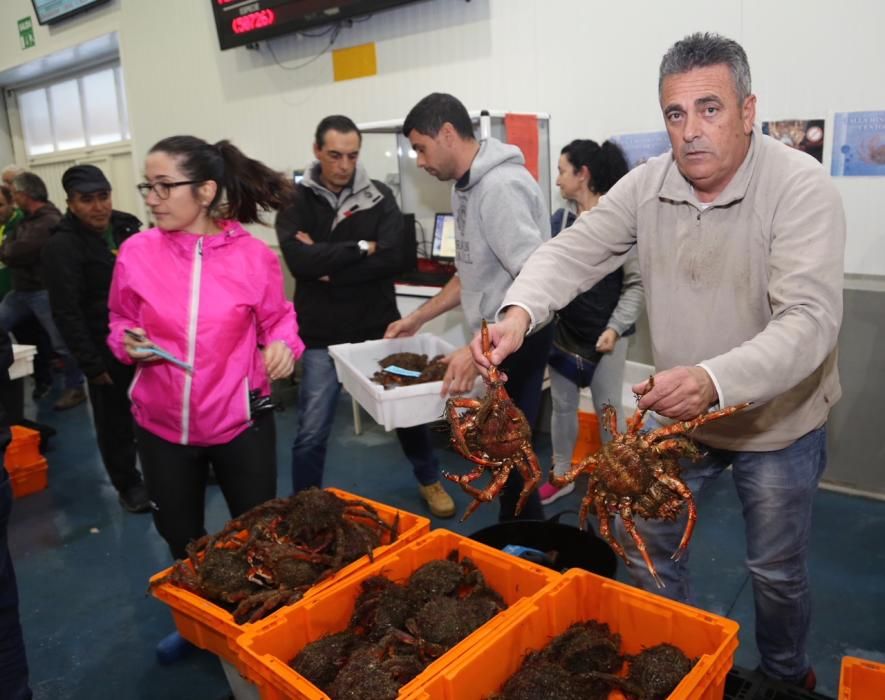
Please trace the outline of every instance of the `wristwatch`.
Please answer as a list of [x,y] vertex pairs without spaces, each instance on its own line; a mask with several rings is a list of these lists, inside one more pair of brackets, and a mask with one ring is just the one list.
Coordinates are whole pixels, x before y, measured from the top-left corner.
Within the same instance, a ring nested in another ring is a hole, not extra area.
[[364,257],[368,255],[370,247],[368,241],[364,240],[357,241],[357,246],[362,256]]

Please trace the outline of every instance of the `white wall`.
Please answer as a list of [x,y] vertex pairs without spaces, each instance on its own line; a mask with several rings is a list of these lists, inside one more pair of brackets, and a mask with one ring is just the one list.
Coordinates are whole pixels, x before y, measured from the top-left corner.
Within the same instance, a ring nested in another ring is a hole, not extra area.
[[[210,0],[122,0],[51,30],[37,27],[37,48],[20,51],[15,20],[32,13],[29,0],[4,0],[0,9],[0,70],[117,29],[128,94],[136,161],[153,142],[172,133],[194,133],[213,141],[227,136],[251,154],[282,170],[302,166],[309,159],[312,132],[319,119],[331,112],[347,113],[358,123],[400,117],[429,91],[452,91],[471,109],[488,108],[551,113],[551,147],[556,150],[575,137],[603,138],[620,133],[662,129],[656,97],[658,64],[663,53],[677,38],[696,30],[715,30],[741,41],[750,56],[761,119],[828,117],[835,111],[885,108],[885,54],[880,32],[885,23],[885,4],[878,0],[811,1],[779,4],[761,0],[685,0],[677,5],[647,0],[471,0],[431,0],[382,13],[341,32],[336,48],[377,41],[378,76],[335,84],[328,53],[299,71],[278,67],[265,42],[259,51],[219,51]],[[885,274],[885,179],[839,178],[851,228],[846,270],[853,273]],[[297,66],[324,48],[328,39],[283,37],[270,42],[283,65]]]

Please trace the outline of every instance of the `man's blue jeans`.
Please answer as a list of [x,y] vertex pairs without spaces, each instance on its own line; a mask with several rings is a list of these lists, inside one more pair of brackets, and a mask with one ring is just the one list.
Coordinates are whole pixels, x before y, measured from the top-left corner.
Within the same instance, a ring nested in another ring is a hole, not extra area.
[[[301,357],[302,374],[297,403],[299,427],[292,449],[292,471],[293,493],[314,486],[321,488],[328,440],[334,419],[341,386],[337,378],[333,360],[326,349],[307,349]],[[397,429],[397,435],[405,455],[412,464],[416,479],[424,486],[439,481],[440,475],[439,463],[434,453],[428,426],[420,425],[410,428]]]
[[11,332],[17,324],[30,316],[34,316],[46,331],[50,338],[53,351],[63,357],[64,363],[65,389],[79,388],[83,382],[83,376],[74,358],[71,354],[55,324],[51,311],[48,293],[46,290],[32,291],[19,291],[13,290],[8,293],[0,303],[0,329]]
[[[826,464],[826,425],[807,434],[781,450],[765,452],[735,452],[705,448],[707,455],[697,463],[683,462],[683,479],[697,498],[705,486],[731,464],[735,484],[743,509],[747,546],[747,564],[752,578],[755,602],[756,640],[761,659],[761,670],[768,675],[788,681],[802,680],[809,668],[806,648],[810,622],[811,602],[807,566],[813,499]],[[677,547],[685,526],[687,513],[685,508],[677,522],[636,519],[637,528],[645,541],[650,555],[666,588],[657,590],[636,548],[617,516],[615,532],[633,564],[630,573],[638,586],[676,600],[693,603],[688,571],[688,551],[677,563],[669,559]],[[707,517],[700,506],[699,523]]]

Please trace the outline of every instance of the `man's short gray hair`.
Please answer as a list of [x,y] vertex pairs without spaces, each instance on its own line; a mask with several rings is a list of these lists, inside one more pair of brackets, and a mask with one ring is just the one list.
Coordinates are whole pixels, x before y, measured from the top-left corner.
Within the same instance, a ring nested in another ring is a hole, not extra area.
[[663,80],[668,76],[685,73],[693,69],[723,64],[727,66],[731,72],[740,105],[751,93],[751,74],[745,51],[737,42],[715,33],[702,33],[698,32],[687,36],[673,45],[665,54],[661,62],[659,74],[659,99],[662,95]]
[[48,192],[44,181],[37,175],[31,172],[24,172],[14,177],[13,181],[13,185],[16,191],[23,193],[32,199],[39,202],[48,202]]
[[25,169],[18,165],[13,163],[5,166],[0,173],[0,179],[10,173],[14,177],[26,171]]

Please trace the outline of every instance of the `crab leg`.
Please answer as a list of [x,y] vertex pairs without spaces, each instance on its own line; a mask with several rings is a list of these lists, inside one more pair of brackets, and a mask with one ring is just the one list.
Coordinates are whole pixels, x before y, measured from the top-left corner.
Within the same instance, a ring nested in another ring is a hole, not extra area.
[[595,455],[591,455],[572,468],[565,475],[557,476],[552,470],[549,475],[549,480],[551,484],[559,488],[573,482],[583,473],[592,473],[598,465]]
[[[598,502],[596,506],[598,519],[600,524],[600,535],[610,546],[615,552],[628,566],[632,565],[620,543],[613,536],[611,530],[611,524],[613,516],[602,502]],[[588,490],[588,494],[582,502],[582,528],[593,497]]]
[[606,428],[612,437],[615,438],[620,435],[617,425],[617,413],[615,408],[611,404],[606,404],[603,409],[603,423]]
[[752,405],[748,402],[727,407],[715,412],[704,414],[693,419],[684,421],[679,421],[668,426],[656,430],[653,434],[655,441],[673,435],[680,435],[691,431],[709,422],[732,415],[737,412]]
[[[642,424],[647,409],[640,409],[638,406],[633,416],[627,421],[628,429],[627,434],[631,436],[637,434]],[[654,376],[650,375],[648,382],[648,391],[650,392],[654,387]],[[636,395],[637,400],[642,397]]]
[[625,528],[632,538],[642,556],[648,570],[659,588],[665,588],[664,583],[660,578],[652,561],[647,551],[646,544],[637,530],[634,522],[631,509],[629,504],[622,504],[620,514]]
[[453,475],[445,474],[447,478],[458,483],[465,492],[472,496],[474,500],[469,505],[459,522],[465,522],[482,503],[491,501],[498,495],[505,485],[513,464],[502,465],[496,473],[490,485],[484,490],[478,489],[460,480]]
[[685,436],[675,436],[650,445],[651,450],[658,455],[669,453],[677,457],[685,457],[694,461],[701,458],[703,454],[695,443]]
[[481,334],[482,350],[483,354],[490,363],[490,367],[488,369],[488,383],[493,384],[498,382],[499,378],[497,366],[491,364],[491,346],[488,329],[488,324],[484,318],[481,325]]
[[514,512],[515,515],[519,515],[523,508],[527,499],[531,493],[536,487],[541,478],[541,470],[536,456],[531,448],[527,446],[523,448],[522,452],[525,459],[516,461],[517,468],[524,480],[524,486],[522,490]]
[[688,510],[688,519],[683,536],[677,549],[671,557],[674,561],[679,559],[685,551],[692,536],[697,518],[697,508],[690,489],[681,481],[666,474],[657,474],[656,479],[667,486],[667,487],[676,492],[686,501]]

